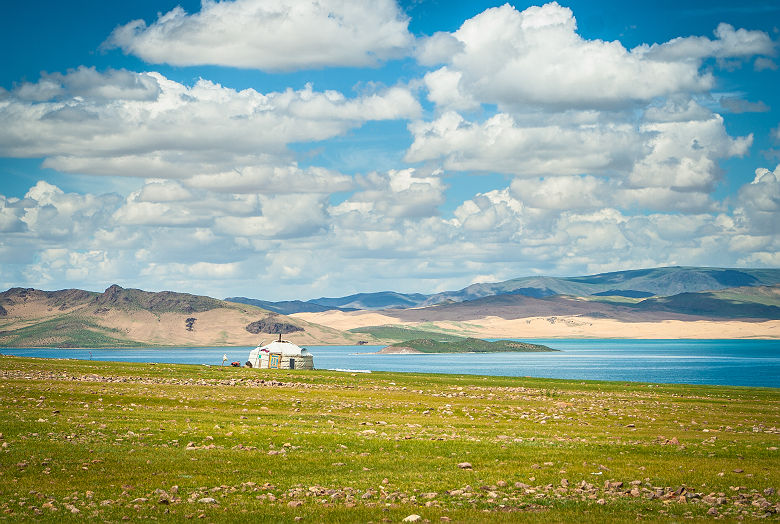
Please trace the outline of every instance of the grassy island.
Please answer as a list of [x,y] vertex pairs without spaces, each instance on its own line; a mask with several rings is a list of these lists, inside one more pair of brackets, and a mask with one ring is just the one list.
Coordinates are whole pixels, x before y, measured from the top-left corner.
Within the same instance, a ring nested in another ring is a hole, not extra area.
[[453,337],[445,341],[426,338],[414,339],[389,345],[379,352],[385,354],[402,352],[411,353],[477,353],[500,352],[539,352],[558,351],[543,345],[506,340],[500,340],[492,342],[475,338]]
[[418,514],[421,522],[676,522],[724,519],[728,522],[778,516],[780,479],[780,389],[671,385],[405,373],[350,374],[331,371],[267,370],[180,365],[34,359],[0,356],[0,518],[9,522],[87,520],[101,522],[132,520],[227,522],[399,522]]

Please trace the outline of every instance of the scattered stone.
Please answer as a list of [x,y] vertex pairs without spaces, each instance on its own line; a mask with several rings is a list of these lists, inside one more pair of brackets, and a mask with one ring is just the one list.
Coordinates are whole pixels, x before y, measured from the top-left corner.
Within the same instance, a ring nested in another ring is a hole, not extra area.
[[707,515],[712,516],[718,516],[719,514],[718,510],[714,507],[712,507],[707,511]]
[[402,522],[417,522],[422,520],[422,516],[415,514],[411,514],[403,519]]
[[198,500],[199,503],[208,504],[217,504],[217,501],[212,497],[204,497],[199,499]]
[[461,469],[472,469],[472,464],[468,462],[462,462],[457,464],[457,467]]

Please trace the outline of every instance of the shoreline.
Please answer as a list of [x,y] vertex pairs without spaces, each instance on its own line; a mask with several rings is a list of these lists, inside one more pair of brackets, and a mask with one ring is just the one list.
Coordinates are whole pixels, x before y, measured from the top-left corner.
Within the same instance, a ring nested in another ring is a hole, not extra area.
[[[542,340],[585,340],[594,341],[598,340],[613,341],[627,340],[646,341],[677,341],[681,340],[700,341],[780,341],[780,335],[774,336],[752,336],[734,337],[690,336],[686,337],[674,336],[660,336],[656,337],[642,336],[568,336],[562,335],[538,336],[526,336],[522,335],[500,336],[485,335],[482,339],[491,340],[508,340],[524,342],[530,342]],[[0,346],[0,357],[4,349],[21,350],[59,350],[63,351],[74,350],[149,350],[216,349],[253,349],[256,345],[148,345],[146,346],[120,346],[74,347],[28,346]],[[335,343],[307,344],[306,347],[357,347],[368,348],[385,346],[397,342],[389,340],[373,344],[345,344]],[[406,354],[429,354],[409,348],[404,348],[410,351]],[[378,352],[373,352],[368,354],[378,354]]]
[[[64,357],[41,357],[0,354],[0,357],[10,357],[16,359],[27,359],[74,363],[86,363],[113,366],[144,364],[148,366],[169,366],[217,369],[230,372],[271,373],[276,376],[271,379],[278,379],[283,375],[287,375],[287,379],[291,381],[301,376],[297,373],[310,373],[349,372],[354,373],[396,375],[400,378],[409,375],[423,375],[450,380],[523,380],[569,384],[584,384],[618,386],[647,387],[724,388],[744,390],[765,390],[773,392],[780,392],[780,386],[746,385],[706,383],[672,382],[658,382],[646,380],[575,378],[524,375],[494,375],[474,373],[457,373],[418,371],[395,371],[325,368],[309,370],[298,370],[294,375],[283,369],[266,369],[224,366],[216,364],[180,363],[166,362],[146,362],[99,360],[88,360]],[[250,383],[254,381],[267,382],[265,378],[257,377],[241,377],[240,380]],[[237,384],[224,383],[216,385],[233,386]],[[435,355],[433,354],[420,353],[426,355]],[[282,386],[285,382],[279,382]]]

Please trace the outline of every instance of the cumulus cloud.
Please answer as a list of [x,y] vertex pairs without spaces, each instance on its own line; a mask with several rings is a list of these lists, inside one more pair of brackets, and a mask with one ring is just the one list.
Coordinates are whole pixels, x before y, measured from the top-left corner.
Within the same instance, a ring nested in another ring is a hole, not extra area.
[[754,70],[759,71],[770,70],[775,71],[778,69],[778,65],[772,60],[764,57],[757,57],[754,63]]
[[313,167],[303,169],[294,164],[284,166],[272,165],[257,165],[238,168],[228,172],[195,175],[184,181],[187,186],[211,191],[231,193],[331,193],[350,190],[353,186],[352,178],[325,168]]
[[339,205],[334,207],[331,212],[345,220],[352,219],[358,228],[360,223],[370,217],[376,220],[386,217],[394,218],[406,218],[438,215],[437,206],[444,204],[444,191],[446,187],[440,178],[441,172],[436,172],[426,176],[411,168],[404,170],[392,170],[386,173],[374,172],[359,178],[358,183],[361,189]]
[[713,114],[707,120],[701,120],[654,122],[645,124],[642,129],[653,136],[649,142],[652,149],[648,155],[636,163],[629,176],[630,185],[635,188],[660,187],[686,191],[710,191],[720,175],[717,159],[744,155],[752,142],[752,135],[733,139],[727,134],[721,115]]
[[[652,209],[707,210],[714,205],[707,195],[720,177],[719,160],[746,154],[753,136],[729,137],[721,117],[694,101],[692,96],[709,91],[714,85],[714,75],[701,69],[704,59],[745,59],[758,55],[773,56],[774,44],[765,32],[738,29],[723,23],[715,30],[715,38],[687,37],[652,46],[642,45],[628,51],[619,41],[586,40],[578,34],[573,11],[554,2],[520,11],[508,4],[487,10],[464,22],[455,33],[436,35],[423,43],[418,52],[422,63],[444,62],[443,66],[426,74],[422,80],[428,99],[435,103],[438,115],[431,121],[413,121],[408,127],[414,138],[404,158],[411,162],[441,161],[446,169],[462,171],[496,171],[524,178],[588,175],[609,176],[626,199]],[[763,111],[769,109],[761,102],[752,103],[735,97],[721,97],[721,106],[732,112]],[[470,120],[462,115],[482,107],[489,113],[481,120]],[[495,104],[499,110],[491,115],[488,104]]]
[[463,43],[450,33],[444,32],[437,32],[428,37],[422,37],[418,42],[415,51],[415,56],[418,62],[423,65],[431,66],[447,62],[455,54],[462,51],[464,46]]
[[614,194],[615,188],[610,186],[606,180],[590,176],[560,176],[543,179],[529,180],[515,179],[511,185],[511,193],[516,196],[526,205],[538,209],[561,210],[596,209],[606,207],[607,201],[611,201],[610,195]]
[[280,195],[272,197],[258,196],[258,214],[254,216],[223,216],[215,219],[215,231],[227,236],[273,238],[282,239],[310,236],[327,227],[327,222],[325,199],[322,195],[304,194]]
[[[699,70],[702,60],[708,57],[741,58],[774,54],[774,44],[766,33],[734,28],[725,24],[718,26],[714,40],[704,37],[680,38],[660,45],[640,46],[629,51],[618,41],[587,40],[578,35],[576,21],[571,10],[554,2],[520,11],[508,4],[487,10],[468,20],[451,35],[436,35],[428,40],[418,55],[423,63],[444,62],[451,73],[460,73],[458,89],[484,103],[498,104],[500,109],[506,111],[518,106],[539,105],[548,107],[607,108],[624,107],[677,93],[703,92],[713,87],[714,77]],[[451,84],[452,76],[441,74],[439,81]],[[452,38],[459,42],[460,46],[453,45]],[[427,83],[432,83],[437,79],[430,77]],[[443,59],[449,51],[449,59]]]
[[43,102],[54,100],[71,99],[75,97],[84,97],[95,103],[119,100],[155,100],[160,92],[160,88],[155,78],[148,74],[131,72],[123,69],[117,70],[110,68],[103,73],[99,72],[93,67],[80,66],[76,69],[72,69],[65,73],[43,73],[40,80],[35,83],[26,82],[15,87],[11,92],[12,96],[21,101],[34,102]]
[[150,63],[167,63],[175,65],[218,65],[274,71],[287,71],[335,66],[374,66],[382,61],[402,56],[412,47],[414,39],[407,29],[408,21],[393,0],[380,0],[368,3],[357,0],[236,0],[218,2],[204,1],[199,13],[188,14],[180,7],[175,8],[148,25],[142,20],[135,20],[115,29],[105,44],[110,47],[119,47],[126,53],[135,55]]
[[751,226],[750,231],[754,233],[763,233],[777,237],[780,220],[780,164],[772,171],[765,168],[756,169],[754,180],[740,188],[737,199],[738,205],[737,214],[749,222]]
[[758,55],[772,56],[776,53],[775,45],[767,33],[760,31],[752,31],[744,29],[736,29],[729,24],[722,23],[714,30],[715,40],[703,36],[679,37],[662,44],[655,44],[651,46],[642,46],[636,49],[645,53],[648,58],[661,61],[700,60],[708,57],[721,58],[727,58],[748,57]]
[[720,100],[720,105],[727,111],[733,113],[760,112],[768,112],[771,108],[762,101],[752,102],[736,97],[722,97]]
[[270,298],[312,297],[346,291],[363,291],[387,278],[386,288],[416,291],[440,281],[455,287],[475,274],[493,275],[499,280],[530,271],[569,273],[674,264],[704,264],[730,266],[745,263],[768,264],[777,251],[777,216],[780,203],[780,171],[757,170],[755,179],[740,190],[733,212],[723,209],[690,213],[634,213],[620,204],[626,190],[610,179],[588,176],[551,177],[540,180],[515,180],[510,187],[478,194],[460,204],[451,216],[440,216],[436,210],[445,187],[440,172],[399,171],[369,174],[359,178],[359,190],[338,205],[328,205],[326,194],[282,194],[273,196],[208,192],[169,180],[151,180],[126,198],[115,195],[73,194],[41,181],[21,199],[0,198],[0,224],[11,223],[0,240],[0,278],[40,286],[103,287],[113,282],[151,289],[183,289],[220,296],[242,292]]
[[[302,89],[263,94],[251,89],[238,91],[201,79],[192,86],[185,86],[156,73],[106,72],[76,70],[60,76],[62,89],[50,93],[48,77],[39,82],[51,96],[46,100],[23,98],[14,91],[0,103],[0,155],[16,157],[45,157],[44,166],[66,172],[166,178],[225,172],[237,167],[267,164],[288,156],[287,145],[294,142],[318,141],[340,135],[366,121],[415,117],[421,106],[406,88],[397,87],[349,99],[334,91],[316,92],[310,85]],[[81,86],[84,74],[89,77],[92,87]],[[154,97],[140,96],[140,92],[153,93]]]
[[602,171],[628,166],[643,152],[641,138],[631,126],[619,124],[595,125],[589,123],[581,125],[576,122],[553,124],[520,122],[509,114],[499,113],[480,124],[467,121],[456,112],[447,112],[432,122],[416,121],[408,126],[415,139],[407,152],[406,159],[413,162],[444,158],[444,168],[456,170],[496,171],[527,177],[551,174],[568,175]]
[[[85,68],[50,74],[0,93],[0,156],[44,158],[44,166],[65,172],[139,177],[139,188],[126,195],[72,194],[40,181],[22,198],[0,197],[0,282],[100,288],[113,282],[151,289],[181,289],[217,295],[246,294],[266,298],[302,298],[386,288],[412,291],[456,287],[480,274],[498,280],[532,272],[573,273],[675,264],[706,265],[777,264],[780,171],[763,169],[731,199],[713,200],[723,160],[748,154],[753,136],[730,136],[718,111],[763,111],[761,102],[711,93],[719,66],[755,58],[754,69],[771,69],[774,45],[764,33],[721,25],[713,37],[688,37],[628,50],[621,43],[581,38],[572,11],[553,3],[519,12],[509,5],[490,9],[465,22],[459,30],[420,39],[413,52],[421,64],[436,66],[414,82],[435,107],[424,114],[412,91],[404,87],[379,88],[356,96],[308,87],[263,93],[253,89],[236,90],[202,79],[188,86],[159,74]],[[177,8],[148,26],[138,21],[122,26],[112,36],[112,43],[149,61],[213,63],[277,70],[378,63],[412,49],[406,23],[394,3],[381,3],[376,11],[350,2],[313,4],[279,0],[262,5],[240,0],[233,2],[208,2],[194,15]],[[348,175],[295,156],[296,145],[343,137],[369,120],[407,119],[412,141],[404,160],[420,164]],[[510,174],[514,178],[503,187],[452,202],[446,171]],[[354,36],[327,46],[316,42],[318,31],[301,31],[313,23]],[[276,24],[278,52],[267,52],[263,25],[283,11],[287,18]],[[292,26],[299,28],[296,42],[285,37]],[[254,28],[223,37],[246,22]]]
[[462,227],[466,231],[480,233],[495,241],[497,236],[507,238],[519,238],[523,230],[523,203],[511,196],[507,188],[476,195],[476,197],[465,202],[455,210],[455,225]]

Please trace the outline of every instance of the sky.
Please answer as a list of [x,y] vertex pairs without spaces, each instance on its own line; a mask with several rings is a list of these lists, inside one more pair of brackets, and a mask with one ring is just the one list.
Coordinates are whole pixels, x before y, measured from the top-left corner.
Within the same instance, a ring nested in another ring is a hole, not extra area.
[[0,287],[73,288],[101,291],[113,283],[126,287],[274,300],[303,299],[387,290],[430,293],[531,275],[569,276],[659,266],[780,267],[780,148],[780,4],[774,1],[582,1],[541,3],[444,0],[239,0],[98,2],[96,0],[6,2],[0,26],[0,234]]

